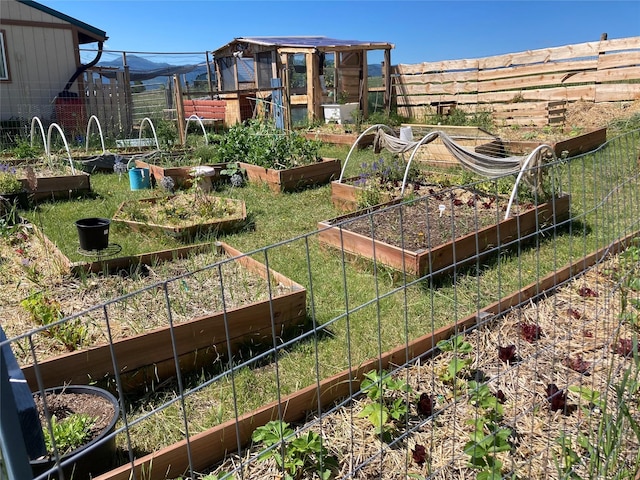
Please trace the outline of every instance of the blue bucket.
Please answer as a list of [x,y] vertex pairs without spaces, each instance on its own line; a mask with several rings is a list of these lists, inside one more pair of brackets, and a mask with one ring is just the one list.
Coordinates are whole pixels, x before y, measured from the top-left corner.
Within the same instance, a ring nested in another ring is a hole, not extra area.
[[131,190],[136,190],[151,189],[150,170],[147,168],[133,168],[128,171],[130,183]]

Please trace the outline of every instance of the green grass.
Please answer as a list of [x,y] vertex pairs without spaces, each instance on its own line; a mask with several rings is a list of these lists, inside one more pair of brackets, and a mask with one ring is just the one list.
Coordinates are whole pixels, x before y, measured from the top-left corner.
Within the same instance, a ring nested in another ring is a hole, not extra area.
[[[314,383],[318,377],[325,378],[468,315],[510,293],[638,228],[640,202],[637,157],[638,136],[635,134],[600,153],[557,166],[553,174],[557,189],[571,193],[573,222],[565,227],[553,230],[527,244],[500,253],[435,281],[406,278],[398,272],[360,260],[343,261],[339,253],[319,246],[314,232],[318,222],[341,214],[331,206],[329,185],[294,193],[276,194],[263,186],[249,185],[242,189],[223,188],[219,194],[244,200],[256,228],[225,236],[223,240],[244,252],[258,251],[256,257],[308,289],[308,312],[313,323],[324,328],[321,335],[280,348],[277,355],[266,362],[242,368],[188,397],[186,401],[190,433],[198,432]],[[70,258],[79,260],[74,222],[78,218],[93,216],[111,217],[122,200],[145,197],[149,192],[130,192],[126,176],[120,182],[116,175],[92,175],[92,185],[97,198],[42,204],[28,215]],[[184,438],[180,409],[175,404],[132,429],[132,443],[139,452],[149,452]],[[176,245],[176,240],[129,234],[125,229],[114,227],[111,241],[122,244],[124,253],[158,250]],[[132,417],[139,416],[165,401],[176,398],[175,385],[169,385],[166,389],[130,405]],[[215,376],[216,370],[198,372],[185,378],[186,387],[195,387]],[[373,158],[371,150],[359,151],[350,163],[347,176],[357,174],[358,165]],[[345,158],[349,147],[325,147],[323,156]]]

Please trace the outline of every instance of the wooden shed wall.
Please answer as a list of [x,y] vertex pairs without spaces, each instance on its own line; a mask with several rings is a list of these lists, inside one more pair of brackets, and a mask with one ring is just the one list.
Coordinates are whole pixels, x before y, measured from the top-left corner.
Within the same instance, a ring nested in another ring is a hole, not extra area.
[[563,103],[581,100],[604,102],[630,101],[640,99],[640,36],[593,42],[472,59],[397,65],[392,70],[393,92],[400,114],[418,120],[434,113],[436,105],[447,102],[455,102],[457,107],[469,112],[491,111],[495,121],[507,124],[521,124],[544,125],[562,120]]

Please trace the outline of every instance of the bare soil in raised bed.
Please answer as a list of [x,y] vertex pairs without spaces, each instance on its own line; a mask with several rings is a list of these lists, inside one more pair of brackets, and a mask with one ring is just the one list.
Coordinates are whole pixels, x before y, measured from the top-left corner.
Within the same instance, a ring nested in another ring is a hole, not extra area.
[[[421,188],[420,192],[428,195],[412,202],[389,206],[374,211],[370,214],[354,216],[341,224],[341,228],[367,237],[414,252],[441,245],[490,225],[493,225],[504,219],[509,199],[484,194],[458,187],[436,193],[432,188]],[[514,203],[510,215],[514,215],[533,206],[531,205],[518,205]]]

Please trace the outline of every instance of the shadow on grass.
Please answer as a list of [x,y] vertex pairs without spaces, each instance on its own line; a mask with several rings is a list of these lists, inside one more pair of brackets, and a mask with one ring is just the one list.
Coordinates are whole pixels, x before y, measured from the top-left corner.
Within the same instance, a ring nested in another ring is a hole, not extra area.
[[542,249],[556,245],[559,239],[567,239],[577,236],[586,236],[592,231],[591,227],[576,219],[572,219],[562,223],[551,230],[547,230],[547,234],[534,233],[521,240],[516,240],[502,247],[496,247],[481,253],[479,257],[475,256],[439,271],[426,275],[418,284],[423,291],[428,292],[433,289],[450,288],[454,286],[460,277],[479,277],[493,271],[498,271],[500,264],[518,262],[523,250]]

